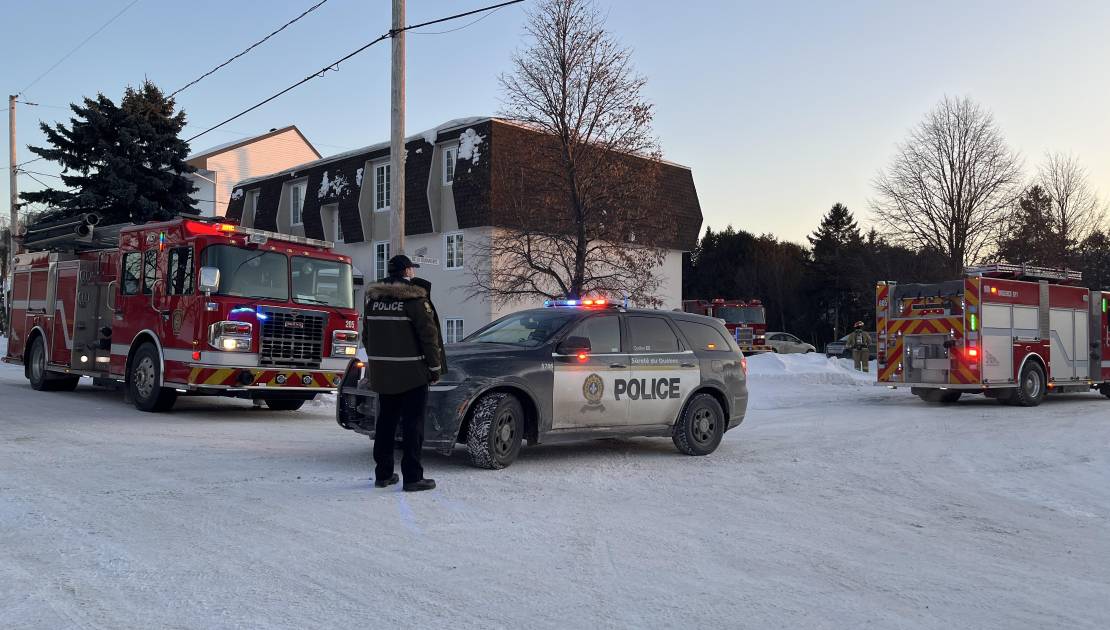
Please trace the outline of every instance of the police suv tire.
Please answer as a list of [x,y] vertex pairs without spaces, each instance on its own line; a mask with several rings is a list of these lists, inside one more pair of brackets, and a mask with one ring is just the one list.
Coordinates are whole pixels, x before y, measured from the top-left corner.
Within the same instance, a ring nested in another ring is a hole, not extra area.
[[162,368],[159,353],[153,344],[147,343],[141,346],[132,358],[127,379],[127,386],[134,405],[139,410],[149,412],[161,412],[168,411],[175,403],[177,396],[176,390],[158,386],[161,376]]
[[724,434],[725,422],[723,410],[717,400],[711,394],[696,394],[687,404],[681,413],[673,429],[672,440],[678,450],[686,455],[701,456],[708,455],[717,449]]
[[295,411],[300,409],[306,401],[302,399],[264,399],[266,406],[270,409],[276,411]]
[[1017,387],[1012,397],[1012,403],[1018,406],[1031,407],[1039,405],[1045,398],[1047,391],[1047,383],[1044,372],[1039,363],[1030,360],[1025,362],[1020,374]]
[[490,469],[501,469],[513,463],[519,454],[524,430],[524,416],[523,407],[517,397],[507,393],[496,392],[482,396],[475,405],[468,428],[466,446],[470,461],[476,467]]
[[27,375],[33,389],[39,391],[73,391],[77,387],[80,377],[71,375],[63,376],[52,375],[47,371],[46,346],[43,338],[40,334],[34,340],[28,356]]

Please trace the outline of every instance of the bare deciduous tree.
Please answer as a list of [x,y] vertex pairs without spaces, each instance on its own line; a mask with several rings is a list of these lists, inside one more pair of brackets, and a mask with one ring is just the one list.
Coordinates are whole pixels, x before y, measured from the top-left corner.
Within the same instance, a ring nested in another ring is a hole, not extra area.
[[487,241],[475,244],[476,270],[471,292],[504,303],[532,297],[577,297],[594,293],[625,295],[642,304],[658,304],[659,268],[665,255],[658,242],[660,214],[653,198],[659,173],[659,147],[651,131],[653,108],[641,95],[646,80],[632,68],[630,53],[607,32],[597,7],[589,0],[543,0],[530,14],[526,29],[532,45],[513,56],[513,73],[500,76],[504,104],[501,115],[532,132],[513,145],[513,159],[500,159],[491,174],[495,190],[505,191],[491,201],[499,227]]
[[938,251],[948,259],[951,273],[961,273],[964,265],[980,259],[997,235],[998,225],[1004,219],[1017,193],[1021,177],[1021,160],[1007,145],[991,114],[969,99],[945,97],[910,133],[908,139],[901,144],[892,164],[878,175],[874,183],[878,199],[871,201],[876,218],[892,241],[913,247]]
[[1073,156],[1049,152],[1037,175],[1037,185],[1046,191],[1051,200],[1052,223],[1055,229],[1063,259],[1071,267],[1074,250],[1093,232],[1101,227],[1105,219],[1105,210],[1088,180],[1087,172]]

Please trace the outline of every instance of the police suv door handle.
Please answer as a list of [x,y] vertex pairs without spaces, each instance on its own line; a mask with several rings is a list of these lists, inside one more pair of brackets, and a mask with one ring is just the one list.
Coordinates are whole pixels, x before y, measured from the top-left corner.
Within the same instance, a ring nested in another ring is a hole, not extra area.
[[618,369],[622,369],[628,367],[624,364],[617,363],[613,363],[609,365],[609,368]]
[[681,367],[686,368],[692,368],[697,367],[697,365],[693,363],[683,363],[682,362]]

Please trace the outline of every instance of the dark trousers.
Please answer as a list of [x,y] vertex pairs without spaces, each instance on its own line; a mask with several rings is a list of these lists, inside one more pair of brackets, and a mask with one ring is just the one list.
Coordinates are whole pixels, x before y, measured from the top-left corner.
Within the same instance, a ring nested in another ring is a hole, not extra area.
[[421,463],[421,453],[424,437],[426,402],[429,388],[425,385],[399,394],[379,394],[379,412],[376,423],[373,453],[376,466],[374,479],[383,480],[392,476],[394,471],[394,450],[396,430],[400,422],[403,440],[401,469],[403,478],[407,484],[423,479],[423,469]]

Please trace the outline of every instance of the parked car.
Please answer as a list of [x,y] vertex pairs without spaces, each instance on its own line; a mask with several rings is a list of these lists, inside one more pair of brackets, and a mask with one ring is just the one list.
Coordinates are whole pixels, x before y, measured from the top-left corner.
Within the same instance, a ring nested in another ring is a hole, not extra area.
[[803,341],[791,334],[783,332],[768,332],[766,336],[767,345],[771,346],[773,352],[782,354],[795,353],[805,353],[816,352],[816,347]]
[[[853,354],[850,349],[846,348],[848,333],[838,340],[830,342],[826,345],[825,355],[829,357],[837,357],[851,359]],[[875,359],[877,355],[876,350],[877,349],[876,336],[874,332],[866,331],[869,341],[870,359]]]

